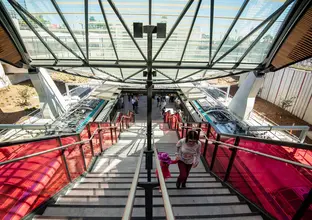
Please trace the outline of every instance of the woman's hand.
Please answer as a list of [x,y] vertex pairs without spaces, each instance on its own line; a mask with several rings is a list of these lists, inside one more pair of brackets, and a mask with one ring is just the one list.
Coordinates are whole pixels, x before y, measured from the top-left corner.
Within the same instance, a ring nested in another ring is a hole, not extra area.
[[180,156],[177,155],[176,158],[177,162],[178,161],[181,159]]

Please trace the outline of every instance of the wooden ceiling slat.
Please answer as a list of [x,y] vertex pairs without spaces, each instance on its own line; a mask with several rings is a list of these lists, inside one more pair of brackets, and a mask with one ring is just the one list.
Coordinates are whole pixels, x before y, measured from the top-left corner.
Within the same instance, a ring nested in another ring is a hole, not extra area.
[[7,33],[0,24],[0,59],[5,61],[9,63],[16,64],[22,59],[19,53],[14,44]]
[[278,51],[271,64],[277,69],[281,68],[293,63],[306,59],[312,56],[312,7],[303,16],[290,33],[285,41]]

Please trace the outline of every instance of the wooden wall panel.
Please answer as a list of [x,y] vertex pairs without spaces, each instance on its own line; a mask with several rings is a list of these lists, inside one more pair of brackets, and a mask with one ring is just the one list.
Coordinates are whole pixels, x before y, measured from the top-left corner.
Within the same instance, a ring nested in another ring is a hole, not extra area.
[[312,7],[306,13],[300,20],[288,36],[283,44],[272,61],[272,65],[277,69],[294,63],[308,58],[312,56]]
[[11,40],[9,36],[0,24],[0,59],[5,61],[9,63],[15,64],[19,62],[21,59],[21,57],[13,42]]

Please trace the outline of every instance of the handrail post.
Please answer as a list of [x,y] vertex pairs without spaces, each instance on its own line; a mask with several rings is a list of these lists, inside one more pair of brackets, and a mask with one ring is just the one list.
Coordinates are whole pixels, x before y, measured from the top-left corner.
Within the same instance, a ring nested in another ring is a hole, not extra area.
[[206,134],[206,138],[204,150],[203,155],[205,159],[206,157],[207,149],[208,145],[208,141],[211,128],[211,126],[212,125],[208,124],[207,133]]
[[102,134],[102,129],[100,125],[100,123],[98,123],[98,133],[99,137],[100,147],[101,153],[103,153],[103,144],[102,141],[103,143]]
[[186,123],[186,132],[185,136],[187,136],[189,129],[189,123]]
[[111,140],[112,145],[113,143],[113,130],[111,122],[110,124],[110,128]]
[[293,220],[300,220],[304,215],[306,211],[312,203],[312,189],[310,189],[310,190],[306,197],[299,208],[296,212],[292,219]]
[[[232,152],[229,162],[226,172],[224,179],[224,181],[225,183],[228,179],[230,175],[233,164],[237,153],[237,148],[229,148]],[[239,144],[240,138],[238,137],[236,137],[234,144],[236,146],[240,145]]]
[[[63,164],[65,169],[66,176],[69,182],[73,182],[72,181],[69,170],[68,166],[64,152],[65,152],[65,149],[61,149],[63,150],[60,150],[62,161]],[[60,137],[57,138],[59,145],[60,146],[62,146],[62,142]]]
[[114,128],[115,138],[116,140],[115,140],[117,144],[117,140],[118,140],[117,137],[118,139],[117,134],[117,127],[115,122],[114,124]]
[[[85,155],[83,149],[83,144],[80,144],[79,148],[80,150],[83,162],[84,170],[87,171],[87,168],[85,159]],[[80,143],[81,139],[80,134],[76,135],[78,136],[78,140]]]
[[[219,144],[220,143],[215,143],[215,146],[211,162],[210,169],[211,171],[213,168],[216,157]],[[220,141],[220,134],[217,134],[217,136],[216,141]]]
[[93,147],[93,143],[91,138],[92,134],[91,136],[90,124],[87,124],[87,128],[89,141],[91,149],[92,156],[95,156]]
[[199,123],[198,126],[199,130],[198,128],[198,138],[200,139],[201,125],[201,123]]

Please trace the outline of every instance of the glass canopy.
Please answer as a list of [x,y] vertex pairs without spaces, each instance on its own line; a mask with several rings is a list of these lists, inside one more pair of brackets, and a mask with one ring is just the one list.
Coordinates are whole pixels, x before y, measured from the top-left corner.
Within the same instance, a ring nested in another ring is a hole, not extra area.
[[149,5],[151,1],[151,24],[166,23],[166,38],[153,37],[153,68],[157,73],[155,83],[185,82],[191,80],[208,79],[246,72],[259,69],[267,56],[295,0],[151,0],[138,0],[134,1],[126,0],[3,0],[4,5],[15,26],[22,38],[28,53],[32,60],[31,65],[38,67],[45,67],[58,70],[70,74],[74,74],[113,81],[138,82],[144,82],[142,71],[146,70],[147,44],[147,37],[145,33],[142,38],[133,38],[133,22],[140,22],[144,25],[149,25]]

